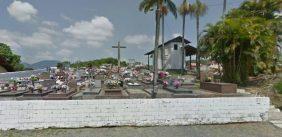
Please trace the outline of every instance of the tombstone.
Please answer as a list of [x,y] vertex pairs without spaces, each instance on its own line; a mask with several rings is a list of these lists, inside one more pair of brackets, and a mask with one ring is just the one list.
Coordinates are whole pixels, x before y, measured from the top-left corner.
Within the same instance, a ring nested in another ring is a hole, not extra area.
[[126,92],[120,84],[122,83],[118,82],[118,80],[111,80],[109,79],[104,82],[104,85],[102,85],[102,88],[99,94],[94,98],[99,99],[116,99],[129,98],[128,94]]
[[183,85],[182,84],[181,80],[177,79],[169,79],[167,83],[168,83],[168,85],[163,87],[166,91],[167,90],[175,94],[181,94],[179,93],[184,94],[182,93],[186,94],[190,94],[193,93],[193,88],[188,87]]
[[93,83],[95,85],[92,85],[92,88],[88,88],[82,91],[83,95],[98,95],[100,93],[102,85],[100,84],[102,84],[101,80],[94,80]]

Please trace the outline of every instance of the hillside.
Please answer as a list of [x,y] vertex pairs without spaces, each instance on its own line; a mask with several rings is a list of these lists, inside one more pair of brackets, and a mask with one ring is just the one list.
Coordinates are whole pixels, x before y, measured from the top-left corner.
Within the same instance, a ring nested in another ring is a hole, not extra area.
[[53,60],[43,60],[45,61],[41,61],[33,64],[23,63],[22,63],[25,67],[26,68],[41,69],[43,69],[49,67],[54,67],[61,61]]

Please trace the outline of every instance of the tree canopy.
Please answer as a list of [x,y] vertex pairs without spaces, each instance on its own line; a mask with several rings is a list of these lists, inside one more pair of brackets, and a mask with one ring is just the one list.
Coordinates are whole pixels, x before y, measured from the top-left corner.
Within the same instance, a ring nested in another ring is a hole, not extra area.
[[13,53],[9,46],[3,43],[0,43],[0,65],[7,69],[9,71],[16,71],[23,70],[24,66],[21,64],[19,63],[21,63],[20,56]]
[[221,63],[223,66],[223,81],[241,84],[246,84],[249,76],[268,73],[274,73],[279,53],[277,46],[280,40],[278,36],[281,35],[281,20],[274,17],[274,13],[279,11],[280,7],[275,4],[281,3],[281,0],[259,0],[257,1],[249,1],[245,2],[237,9],[233,9],[227,14],[225,18],[213,25],[209,24],[205,32],[200,41],[201,49],[201,53],[206,56]]
[[[114,58],[108,57],[110,58],[106,58],[94,60],[90,61],[78,62],[71,64],[71,67],[77,68],[78,67],[99,67],[104,64],[107,64],[118,65],[118,60]],[[127,63],[125,61],[121,61],[121,66],[127,66]]]

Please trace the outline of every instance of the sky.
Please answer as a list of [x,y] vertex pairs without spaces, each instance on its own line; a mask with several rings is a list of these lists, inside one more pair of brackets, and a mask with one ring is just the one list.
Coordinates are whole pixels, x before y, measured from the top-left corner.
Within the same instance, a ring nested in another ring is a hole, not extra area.
[[[8,44],[16,54],[21,56],[22,62],[33,63],[43,60],[52,60],[69,61],[74,62],[79,60],[82,61],[117,56],[117,49],[112,49],[112,46],[115,46],[119,40],[122,46],[128,47],[122,50],[121,58],[124,60],[133,59],[137,61],[146,62],[146,56],[143,54],[153,49],[154,44],[155,22],[154,13],[150,12],[145,14],[137,9],[141,0],[16,0],[0,0],[0,42]],[[222,17],[223,0],[200,0],[208,6],[208,10],[206,15],[200,18],[200,31],[204,30],[207,24],[217,22]],[[165,41],[169,40],[181,34],[182,22],[182,18],[178,17],[176,20],[170,13],[165,19]],[[192,42],[191,46],[196,46],[196,24],[194,18],[186,17],[186,23],[185,38]],[[227,6],[227,10],[238,7],[244,0],[228,0]],[[184,0],[173,0],[178,7]],[[190,3],[194,3],[196,0],[189,0]]]

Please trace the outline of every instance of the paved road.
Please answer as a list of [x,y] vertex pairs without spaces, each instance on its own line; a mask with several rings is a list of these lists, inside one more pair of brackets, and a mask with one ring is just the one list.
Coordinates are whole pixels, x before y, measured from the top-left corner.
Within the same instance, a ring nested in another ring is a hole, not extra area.
[[185,126],[166,126],[160,127],[162,126],[154,127],[124,127],[102,128],[92,128],[70,129],[53,129],[35,130],[19,131],[15,130],[5,131],[0,131],[0,136],[7,137],[282,137],[282,129],[276,127],[269,123],[245,123],[243,124],[237,124],[215,125],[207,125]]

